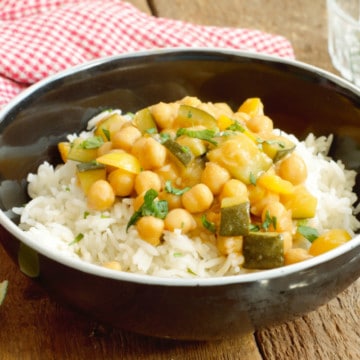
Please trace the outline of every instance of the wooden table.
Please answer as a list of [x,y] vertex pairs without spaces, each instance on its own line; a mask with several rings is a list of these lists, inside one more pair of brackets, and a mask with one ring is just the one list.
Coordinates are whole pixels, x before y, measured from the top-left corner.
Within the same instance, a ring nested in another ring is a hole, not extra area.
[[[0,251],[0,280],[9,279],[8,295],[0,311],[0,359],[63,359],[165,359],[228,359],[256,360],[339,359],[360,359],[360,279],[336,298],[316,311],[296,320],[243,337],[213,342],[177,342],[148,338],[105,326],[87,319],[65,308],[48,297],[37,285],[21,274],[1,248]],[[300,1],[286,0],[223,0],[219,1],[205,0],[132,0],[131,2],[140,9],[150,14],[189,21],[195,23],[211,25],[256,28],[260,30],[285,36],[292,42],[297,59],[335,72],[331,64],[327,50],[326,9],[325,0],[304,0]]]

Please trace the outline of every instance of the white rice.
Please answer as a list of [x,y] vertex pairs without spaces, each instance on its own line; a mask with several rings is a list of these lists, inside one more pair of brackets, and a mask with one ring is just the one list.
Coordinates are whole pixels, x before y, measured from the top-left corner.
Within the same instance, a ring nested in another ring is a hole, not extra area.
[[[69,160],[65,165],[55,168],[46,162],[40,166],[37,173],[28,175],[28,190],[32,200],[25,207],[13,209],[16,213],[21,214],[21,228],[26,231],[28,236],[41,243],[44,247],[99,265],[111,261],[118,261],[123,271],[167,277],[209,277],[239,274],[246,271],[240,266],[243,262],[242,256],[233,254],[227,257],[220,255],[214,242],[205,242],[198,238],[190,239],[179,231],[165,233],[163,242],[159,246],[155,247],[142,240],[133,226],[126,232],[126,226],[133,212],[132,199],[119,200],[109,212],[88,211],[84,194],[76,184],[75,176],[76,164]],[[336,162],[326,156],[332,140],[332,136],[315,138],[311,133],[304,142],[299,142],[293,135],[288,136],[297,145],[296,150],[304,159],[308,168],[307,188],[318,200],[317,215],[310,221],[309,225],[317,228],[320,233],[331,228],[344,228],[352,234],[360,227],[360,223],[353,214],[353,205],[356,200],[356,194],[352,192],[355,181],[356,172],[345,170],[342,162]],[[78,243],[73,241],[80,233],[83,237]],[[80,135],[86,137],[87,132]]]

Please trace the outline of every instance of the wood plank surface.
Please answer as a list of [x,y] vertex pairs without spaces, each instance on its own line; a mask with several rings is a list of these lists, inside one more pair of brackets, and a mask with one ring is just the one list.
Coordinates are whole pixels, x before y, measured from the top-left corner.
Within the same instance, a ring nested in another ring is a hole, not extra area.
[[[258,360],[337,359],[341,360],[360,359],[360,279],[340,295],[318,310],[296,320],[240,338],[235,338],[212,342],[180,342],[148,338],[105,326],[88,319],[57,303],[47,296],[45,292],[21,273],[0,247],[0,280],[9,279],[8,295],[0,311],[0,360],[25,359],[123,359],[127,360],[144,359],[174,360],[187,359],[227,359]],[[283,35],[292,42],[297,59],[320,67],[334,72],[327,50],[326,13],[325,0],[304,0],[300,1],[284,0],[224,0],[218,1],[200,0],[130,0],[136,7],[150,14],[208,25],[254,28],[268,32]]]

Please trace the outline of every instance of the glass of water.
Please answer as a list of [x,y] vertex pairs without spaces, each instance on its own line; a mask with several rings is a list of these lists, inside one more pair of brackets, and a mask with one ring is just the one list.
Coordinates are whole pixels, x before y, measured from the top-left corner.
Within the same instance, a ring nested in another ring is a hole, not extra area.
[[328,22],[328,49],[334,66],[341,74],[345,78],[360,86],[360,0],[327,0]]

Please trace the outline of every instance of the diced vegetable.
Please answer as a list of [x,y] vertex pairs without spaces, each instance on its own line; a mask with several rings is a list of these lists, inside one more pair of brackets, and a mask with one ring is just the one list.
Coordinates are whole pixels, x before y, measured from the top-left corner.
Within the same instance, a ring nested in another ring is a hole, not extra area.
[[251,232],[250,234],[243,237],[243,244],[244,268],[251,269],[269,269],[284,266],[284,243],[282,234],[274,232]]
[[335,248],[343,244],[351,239],[351,235],[345,230],[341,229],[332,229],[319,236],[318,238],[314,240],[309,249],[309,254],[314,256],[322,254]]
[[131,173],[138,174],[141,170],[141,166],[139,161],[136,157],[131,154],[127,153],[127,152],[119,150],[115,152],[110,152],[97,158],[96,161],[101,164],[114,167],[115,168],[120,168],[127,171]]
[[222,236],[235,236],[246,235],[249,233],[250,219],[250,204],[248,201],[240,203],[236,203],[239,201],[235,198],[225,198],[222,200],[221,207],[220,227],[219,234]]
[[96,136],[100,136],[104,141],[108,141],[112,139],[113,134],[120,130],[127,120],[126,120],[120,115],[116,113],[106,118],[98,123],[94,133]]
[[68,154],[70,150],[71,146],[70,142],[61,142],[59,143],[58,144],[58,148],[61,158],[64,163],[66,162],[68,158]]
[[261,142],[263,151],[273,160],[274,164],[292,152],[296,148],[295,144],[288,139],[284,137],[280,136],[276,136],[271,138],[264,141],[259,141]]
[[259,174],[269,169],[272,165],[272,161],[266,154],[259,150],[255,143],[245,135],[243,133],[239,133],[218,146],[218,147],[208,152],[208,159],[219,164],[229,171],[232,176],[240,180],[246,184],[250,184],[251,175],[256,178],[260,175]]
[[209,129],[217,129],[217,122],[215,118],[207,112],[205,111],[189,105],[180,105],[177,118],[175,123],[180,127],[184,128],[193,127],[198,125],[202,125]]
[[238,112],[243,112],[249,115],[252,117],[259,115],[263,115],[264,113],[264,107],[262,102],[260,98],[247,98],[241,105],[238,110]]
[[97,156],[97,148],[88,148],[84,146],[84,139],[77,138],[72,142],[68,153],[67,158],[74,161],[83,162],[90,162],[94,160]]
[[281,194],[281,200],[285,207],[292,212],[292,218],[297,219],[311,218],[315,216],[316,212],[317,204],[317,200],[303,185],[299,185],[294,188],[293,192],[286,194]]
[[175,141],[171,139],[167,139],[163,144],[175,158],[179,161],[185,166],[187,166],[191,161],[193,157],[193,156],[189,148],[181,145]]
[[91,162],[89,163],[81,163],[77,164],[77,176],[79,180],[80,185],[83,190],[85,194],[87,194],[90,187],[94,182],[101,179],[104,180],[106,179],[106,169],[104,165],[96,162]]
[[133,120],[134,125],[144,134],[145,133],[157,133],[158,131],[156,123],[153,117],[149,108],[144,108],[136,113]]
[[282,194],[291,194],[294,190],[294,186],[288,181],[281,179],[278,175],[266,172],[266,173],[261,174],[257,180],[256,183],[264,188],[269,190],[275,193]]

